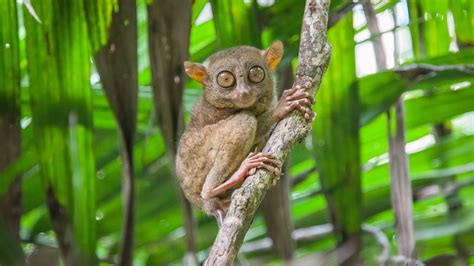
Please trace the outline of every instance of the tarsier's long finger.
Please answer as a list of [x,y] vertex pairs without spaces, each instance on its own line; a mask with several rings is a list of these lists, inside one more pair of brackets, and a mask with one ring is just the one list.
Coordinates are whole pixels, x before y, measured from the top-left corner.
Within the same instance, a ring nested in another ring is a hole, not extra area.
[[304,116],[306,117],[308,115],[312,112],[311,109],[308,108],[304,106],[299,105],[297,108],[298,108],[298,109],[303,115]]
[[297,100],[290,102],[291,104],[295,102],[299,103],[298,104],[310,109],[311,110],[313,106],[313,104],[312,106],[314,100],[311,96],[311,98],[305,98]]
[[296,87],[286,90],[283,91],[283,96],[287,97],[292,95],[296,93],[297,91],[301,89],[302,88]]
[[307,107],[301,106],[303,105],[296,103],[298,104],[293,104],[295,107],[295,109],[298,109],[303,115],[307,113],[309,111]]
[[310,83],[306,83],[302,85],[297,85],[289,89],[283,91],[282,97],[286,97],[291,96],[298,92],[303,92],[308,88],[310,87]]
[[297,88],[305,90],[310,87],[311,87],[311,83],[308,82],[300,85],[298,85],[293,88]]
[[260,152],[248,157],[248,159],[252,160],[253,159],[266,157],[267,158],[273,158],[273,155],[270,153],[264,153]]
[[315,103],[315,101],[314,97],[308,94],[308,97],[307,98],[309,102],[311,105]]
[[297,94],[294,94],[290,96],[286,96],[286,100],[291,102],[292,101],[293,101],[305,98],[309,98],[310,96],[308,92],[305,92],[303,91]]
[[247,157],[248,160],[255,158],[258,158],[262,156],[262,155],[261,153],[257,153],[251,152]]
[[304,116],[308,123],[312,123],[315,119],[316,115],[314,112],[311,111],[307,113],[306,112]]
[[290,106],[291,109],[297,109],[302,113],[304,117],[307,122],[312,122],[314,119],[314,113],[311,108],[307,107],[307,105],[302,105],[297,102],[293,102]]
[[292,102],[288,104],[285,108],[286,111],[289,112],[297,108],[298,108],[299,104],[296,102]]
[[270,172],[275,172],[277,168],[266,164],[263,165],[259,167],[267,170]]
[[[279,175],[281,173],[280,168],[280,166],[276,167],[270,165],[264,164],[265,165],[260,165],[258,168],[263,168],[271,172],[273,172],[277,175]],[[248,175],[254,175],[256,172],[257,168],[252,168],[252,169],[249,170]]]
[[246,172],[248,176],[249,174],[249,173],[252,169],[253,168],[261,167],[261,166],[265,164],[264,163],[258,162],[254,163],[252,163],[246,164],[246,165],[244,169],[244,172]]
[[273,159],[265,157],[260,157],[262,158],[253,159],[250,161],[248,162],[250,163],[259,162],[270,163],[278,167],[281,166],[281,162],[278,160]]
[[303,115],[311,110],[308,107],[304,106],[297,101],[291,103],[287,106],[287,110],[291,111],[292,110],[298,109]]
[[267,171],[275,173],[275,175],[276,175],[278,179],[281,172],[281,171],[279,167],[274,167],[269,165],[266,165],[259,167],[267,170]]

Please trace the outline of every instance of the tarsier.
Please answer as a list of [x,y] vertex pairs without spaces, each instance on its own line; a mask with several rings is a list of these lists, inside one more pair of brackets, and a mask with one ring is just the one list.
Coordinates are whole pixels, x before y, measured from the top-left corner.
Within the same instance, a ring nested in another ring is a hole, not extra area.
[[302,112],[308,123],[314,119],[314,113],[310,110],[314,99],[305,91],[310,84],[295,87],[285,91],[278,102],[272,75],[283,55],[283,43],[277,40],[265,51],[246,46],[232,48],[218,52],[212,55],[202,64],[186,61],[184,64],[187,75],[200,83],[203,87],[204,91],[193,107],[189,124],[179,142],[176,164],[177,174],[186,198],[209,215],[214,215],[220,225],[230,202],[231,192],[242,183],[244,179],[255,173],[256,169],[260,168],[280,174],[281,164],[271,153],[253,152],[258,143],[265,139],[272,127],[289,113],[296,109]]

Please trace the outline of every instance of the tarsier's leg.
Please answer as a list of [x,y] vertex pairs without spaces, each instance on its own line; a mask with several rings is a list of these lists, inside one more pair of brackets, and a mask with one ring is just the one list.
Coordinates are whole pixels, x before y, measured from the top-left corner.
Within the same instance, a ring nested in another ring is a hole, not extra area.
[[256,117],[249,113],[242,112],[216,125],[213,134],[208,140],[214,152],[213,159],[213,163],[209,171],[206,176],[201,192],[202,199],[209,199],[221,194],[215,192],[214,189],[226,181],[233,173],[239,167],[240,163],[244,160],[251,148],[255,135],[257,124]]
[[274,112],[274,117],[279,120],[283,119],[285,116],[297,108],[303,114],[305,118],[309,123],[313,121],[315,115],[312,111],[312,104],[314,103],[314,99],[309,93],[305,91],[307,88],[311,87],[311,83],[308,82],[303,85],[298,85],[291,89],[284,91],[280,100]]
[[[257,123],[256,117],[249,113],[243,112],[236,115],[216,126],[214,134],[209,140],[211,144],[216,142],[216,146],[210,145],[216,153],[213,156],[213,164],[206,177],[201,192],[201,198],[209,203],[211,198],[215,198],[223,193],[227,190],[241,182],[244,178],[248,176],[248,172],[253,168],[261,167],[270,170],[275,171],[279,170],[280,165],[279,161],[273,159],[271,155],[261,153],[248,155],[249,152],[254,142]],[[216,205],[214,207],[209,206],[218,220],[222,217],[222,213],[219,209],[225,207]]]

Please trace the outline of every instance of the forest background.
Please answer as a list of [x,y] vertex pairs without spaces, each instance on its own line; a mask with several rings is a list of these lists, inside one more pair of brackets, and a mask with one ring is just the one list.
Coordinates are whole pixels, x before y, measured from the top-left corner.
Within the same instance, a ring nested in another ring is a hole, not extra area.
[[[304,0],[157,0],[153,1],[61,0],[26,1],[0,0],[0,251],[0,265],[20,265],[26,261],[35,265],[57,265],[60,257],[66,265],[122,264],[147,265],[192,264],[204,261],[217,233],[215,220],[192,208],[183,199],[176,185],[173,166],[176,141],[189,117],[192,105],[202,91],[199,85],[183,76],[183,60],[201,62],[215,51],[238,45],[250,45],[263,49],[275,40],[283,40],[285,55],[276,73],[278,91],[290,88],[294,77],[304,5]],[[268,195],[246,236],[239,260],[242,264],[281,264],[285,261],[328,261],[337,264],[347,263],[326,255],[350,242],[356,244],[349,257],[362,260],[369,265],[389,262],[402,263],[414,258],[432,265],[474,265],[474,0],[380,0],[364,1],[332,0],[330,8],[328,38],[332,48],[332,58],[316,100],[315,110],[318,114],[311,133],[291,154],[281,181]],[[395,212],[412,214],[401,224],[413,226],[413,253],[405,255]],[[405,173],[410,182],[404,191],[395,192],[393,182]],[[135,198],[129,208],[122,208],[123,199]]]

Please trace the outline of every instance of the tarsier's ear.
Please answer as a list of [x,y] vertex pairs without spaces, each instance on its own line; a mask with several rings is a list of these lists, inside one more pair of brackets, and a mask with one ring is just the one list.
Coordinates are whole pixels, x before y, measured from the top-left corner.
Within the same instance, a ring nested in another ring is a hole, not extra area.
[[263,57],[268,66],[273,70],[275,70],[278,65],[279,64],[284,52],[283,44],[281,41],[277,40],[272,43],[268,49],[263,52]]
[[206,67],[203,65],[198,63],[194,63],[189,61],[185,61],[184,64],[185,71],[188,76],[197,81],[202,85],[205,86],[209,78]]

